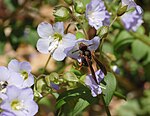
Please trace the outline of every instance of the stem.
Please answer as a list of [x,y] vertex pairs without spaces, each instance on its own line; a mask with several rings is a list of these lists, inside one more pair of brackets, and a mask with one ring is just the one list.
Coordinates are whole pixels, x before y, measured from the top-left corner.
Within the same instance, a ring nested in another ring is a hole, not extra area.
[[109,29],[113,24],[116,20],[117,20],[118,16],[115,16],[115,17],[109,26]]
[[44,71],[43,71],[44,73],[46,69],[51,57],[51,54],[50,54],[46,63],[44,67]]
[[73,19],[77,21],[81,27],[85,35],[86,39],[89,39],[88,35],[86,31],[86,30],[82,24],[82,23],[78,18],[78,16],[77,18],[71,10],[71,15]]
[[107,116],[111,116],[110,111],[108,107],[105,102],[103,95],[101,97],[106,111],[107,115]]

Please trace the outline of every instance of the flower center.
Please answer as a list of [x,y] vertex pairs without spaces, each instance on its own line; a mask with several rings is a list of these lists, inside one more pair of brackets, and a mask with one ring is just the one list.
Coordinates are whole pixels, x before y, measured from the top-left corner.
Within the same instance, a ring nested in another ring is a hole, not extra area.
[[21,73],[21,75],[24,80],[28,79],[28,73],[24,70],[22,70]]
[[59,41],[58,39],[54,39],[50,44],[48,49],[50,53],[53,53],[56,48],[58,47]]
[[62,40],[62,35],[61,34],[56,32],[56,34],[55,32],[53,36],[54,40],[55,40],[55,39],[59,41]]
[[11,108],[14,110],[22,110],[24,107],[23,101],[15,100],[14,99],[11,103]]

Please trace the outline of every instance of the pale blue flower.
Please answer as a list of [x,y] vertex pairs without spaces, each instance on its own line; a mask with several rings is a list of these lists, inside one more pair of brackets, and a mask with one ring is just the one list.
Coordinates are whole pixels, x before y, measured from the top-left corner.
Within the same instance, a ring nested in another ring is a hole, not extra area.
[[3,114],[6,114],[11,113],[16,115],[14,116],[34,116],[38,111],[38,106],[34,100],[33,99],[34,95],[33,97],[33,92],[31,88],[26,88],[20,89],[14,86],[9,86],[7,89],[6,93],[5,93],[7,97],[8,98],[3,99],[3,101],[1,105],[0,104],[0,108],[3,110]]
[[46,22],[43,22],[39,24],[37,30],[38,33],[41,38],[38,40],[37,45],[37,50],[42,53],[46,54],[50,53],[54,59],[58,61],[62,61],[66,56],[67,55],[63,52],[65,48],[69,47],[74,45],[75,43],[76,38],[75,35],[74,35],[70,33],[64,34],[64,26],[63,22],[58,22],[53,25],[53,26],[50,24]]
[[95,97],[100,94],[102,93],[102,88],[101,90],[102,86],[101,88],[100,83],[102,81],[104,77],[104,73],[100,70],[99,70],[95,72],[95,74],[98,84],[97,84],[93,78],[92,74],[87,75],[85,80],[85,84],[90,88],[92,96]]
[[30,63],[25,61],[23,62],[19,62],[18,60],[14,59],[10,61],[8,65],[8,68],[10,72],[10,78],[8,82],[10,83],[14,83],[12,84],[20,88],[31,87],[34,83],[34,78],[32,74],[31,73],[31,67]]
[[110,20],[110,16],[108,12],[109,11],[107,11],[103,1],[101,0],[91,0],[91,1],[88,5],[87,3],[86,10],[86,17],[89,23],[89,25],[93,27],[97,30],[101,27],[105,25],[106,26],[108,26],[110,23],[109,18]]
[[136,31],[141,24],[143,23],[142,16],[143,11],[141,7],[138,5],[132,0],[122,0],[122,6],[128,5],[127,10],[127,12],[122,15],[121,18],[122,21],[124,26],[128,31],[131,30]]
[[2,66],[0,68],[0,73],[1,71],[0,76],[0,92],[5,93],[7,86],[12,85],[19,86],[20,88],[23,82],[22,80],[24,80],[17,74],[11,74],[11,73],[6,67]]
[[82,43],[86,45],[87,45],[88,49],[88,50],[93,51],[95,51],[99,46],[100,42],[100,38],[97,36],[96,35],[93,39],[89,40],[82,39],[78,39],[75,45],[71,47],[66,48],[64,51],[67,56],[77,60],[80,62],[81,58],[80,54],[82,54],[80,52],[82,51],[79,50],[79,46],[81,42]]

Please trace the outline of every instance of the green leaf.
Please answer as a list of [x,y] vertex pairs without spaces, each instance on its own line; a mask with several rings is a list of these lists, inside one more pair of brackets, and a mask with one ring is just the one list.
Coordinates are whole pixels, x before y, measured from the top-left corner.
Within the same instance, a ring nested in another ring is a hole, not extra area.
[[76,37],[77,39],[84,38],[85,38],[85,35],[81,32],[77,31],[79,32],[76,32]]
[[68,81],[71,82],[78,82],[78,78],[77,77],[73,72],[69,71],[65,73],[64,72],[63,78]]
[[107,106],[108,106],[111,100],[116,89],[116,83],[117,85],[116,80],[116,79],[114,75],[112,73],[108,72],[104,79],[104,81],[106,84],[105,89],[103,89],[104,99]]
[[75,116],[81,112],[83,110],[89,105],[89,104],[90,103],[85,100],[81,98],[79,98],[74,107],[73,111],[71,113],[72,115],[70,116]]
[[122,99],[126,100],[126,96],[125,96],[121,93],[116,91],[115,90],[114,95]]
[[150,48],[148,48],[145,44],[138,40],[135,40],[132,44],[132,53],[135,59],[139,61],[140,60],[147,54],[148,49],[150,49]]
[[60,95],[57,100],[56,107],[58,109],[60,109],[62,115],[63,114],[65,116],[75,116],[83,110],[89,105],[94,103],[98,100],[97,98],[93,98],[89,89],[83,86],[78,87],[80,88],[73,89],[65,92],[61,94]]
[[50,99],[49,99],[46,97],[42,98],[38,103],[38,104],[42,104],[47,106],[48,107],[52,106],[51,105]]
[[121,31],[123,32],[120,32],[118,36],[114,41],[114,46],[113,44],[114,48],[114,51],[121,52],[122,54],[122,52],[126,47],[127,46],[131,44],[134,40],[132,36],[127,32],[125,31]]

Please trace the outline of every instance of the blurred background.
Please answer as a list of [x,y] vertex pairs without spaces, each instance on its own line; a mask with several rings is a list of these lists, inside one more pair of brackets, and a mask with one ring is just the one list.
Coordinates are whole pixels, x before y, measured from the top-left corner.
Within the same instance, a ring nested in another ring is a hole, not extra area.
[[[118,73],[117,71],[116,77],[118,81],[118,85],[117,90],[127,97],[126,101],[115,96],[110,104],[110,110],[113,116],[150,116],[150,53],[150,46],[138,40],[135,36],[131,35],[120,26],[116,22],[112,27],[107,39],[104,44],[103,49],[104,53],[108,55],[112,61],[111,63],[111,67],[117,67]],[[0,66],[7,66],[8,62],[13,58],[15,58],[21,61],[25,60],[30,62],[32,66],[32,73],[37,76],[39,75],[41,70],[44,66],[47,60],[49,55],[45,55],[40,53],[36,50],[36,43],[39,38],[36,30],[39,23],[43,21],[46,21],[50,23],[54,23],[54,18],[53,14],[55,6],[59,4],[64,4],[64,0],[0,0]],[[143,16],[144,22],[142,26],[136,32],[144,35],[150,40],[150,0],[136,0],[136,3],[143,8]],[[54,116],[55,108],[55,104],[56,100],[51,96],[47,98],[40,102],[40,108],[39,112],[36,116]],[[98,105],[94,105],[87,108],[79,115],[88,116],[105,116],[103,108]],[[51,59],[47,68],[47,73],[61,69],[65,65],[64,62],[68,62],[66,60],[63,62],[57,62]],[[76,28],[72,27],[68,30],[74,34],[75,29]],[[107,1],[111,3],[111,0]],[[92,35],[92,29],[91,32]]]

